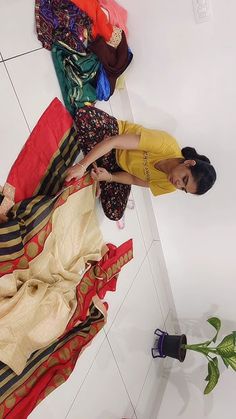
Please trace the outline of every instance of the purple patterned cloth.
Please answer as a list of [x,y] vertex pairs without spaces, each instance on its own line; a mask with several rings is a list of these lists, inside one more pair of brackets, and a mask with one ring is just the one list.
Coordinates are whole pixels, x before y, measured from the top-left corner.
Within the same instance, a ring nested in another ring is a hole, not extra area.
[[92,31],[92,22],[88,15],[68,0],[35,0],[35,7],[36,27],[38,38],[41,41],[44,48],[51,50],[54,42],[61,41],[70,47],[80,52],[85,52],[88,42],[93,40],[91,35]]

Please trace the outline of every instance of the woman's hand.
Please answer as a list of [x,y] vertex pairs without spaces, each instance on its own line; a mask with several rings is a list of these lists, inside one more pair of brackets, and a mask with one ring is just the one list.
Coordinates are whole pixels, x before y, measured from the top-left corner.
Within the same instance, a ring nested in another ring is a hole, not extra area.
[[66,179],[64,179],[68,182],[73,179],[75,178],[79,179],[85,174],[86,170],[86,168],[79,164],[77,164],[71,167],[67,170]]
[[3,223],[7,222],[8,221],[8,217],[4,214],[0,214],[0,224]]
[[91,177],[96,181],[111,181],[111,173],[109,173],[106,169],[99,167],[94,167],[91,171]]

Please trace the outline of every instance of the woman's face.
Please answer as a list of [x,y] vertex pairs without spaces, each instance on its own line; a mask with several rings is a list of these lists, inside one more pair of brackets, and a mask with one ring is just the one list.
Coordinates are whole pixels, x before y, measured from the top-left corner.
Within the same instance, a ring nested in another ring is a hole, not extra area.
[[178,189],[185,191],[187,193],[196,193],[197,189],[197,185],[191,173],[190,167],[195,165],[197,163],[193,160],[185,160],[184,162],[179,164],[179,165],[172,169],[168,176],[168,180]]

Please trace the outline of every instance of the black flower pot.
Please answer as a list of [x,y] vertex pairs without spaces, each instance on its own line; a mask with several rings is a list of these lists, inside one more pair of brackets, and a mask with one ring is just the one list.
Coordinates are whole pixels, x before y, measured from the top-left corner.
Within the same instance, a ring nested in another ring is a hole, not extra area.
[[182,334],[183,335],[169,335],[168,333],[164,332],[159,329],[156,329],[155,333],[158,337],[156,340],[154,347],[152,349],[152,355],[155,359],[157,357],[161,357],[163,358],[167,356],[177,359],[181,362],[183,362],[185,358],[186,354],[186,349],[182,348],[182,344],[183,345],[187,344],[187,340],[186,335]]
[[187,340],[186,335],[182,334],[183,335],[165,335],[164,337],[162,349],[165,356],[169,356],[169,357],[177,359],[181,362],[183,362],[185,358],[186,354],[186,349],[182,348],[182,344],[183,345],[187,344]]

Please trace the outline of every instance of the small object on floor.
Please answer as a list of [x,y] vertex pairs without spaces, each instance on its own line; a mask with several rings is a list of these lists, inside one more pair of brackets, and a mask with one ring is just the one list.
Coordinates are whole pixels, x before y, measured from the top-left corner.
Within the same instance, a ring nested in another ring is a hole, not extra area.
[[[116,224],[118,228],[119,229],[124,229],[125,227],[125,215],[123,215],[121,219],[117,221],[116,220]],[[135,201],[131,198],[129,200],[128,198],[127,208],[130,209],[134,209],[135,205]]]
[[128,199],[127,208],[132,209],[134,209],[135,205],[135,203],[134,199],[130,198]]
[[116,220],[116,224],[118,228],[119,229],[124,229],[125,225],[125,216],[123,215],[121,219],[117,221]]

